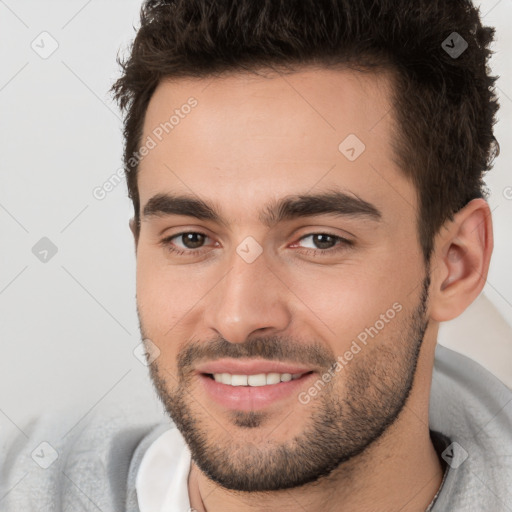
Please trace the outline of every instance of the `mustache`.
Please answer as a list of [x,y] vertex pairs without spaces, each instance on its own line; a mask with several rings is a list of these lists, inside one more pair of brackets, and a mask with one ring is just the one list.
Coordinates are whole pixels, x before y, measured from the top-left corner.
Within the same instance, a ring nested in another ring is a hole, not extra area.
[[288,362],[309,365],[324,368],[330,367],[336,359],[335,355],[327,348],[319,343],[307,344],[295,342],[287,338],[273,336],[253,338],[242,343],[232,343],[221,337],[207,342],[191,342],[181,349],[177,358],[177,365],[180,373],[187,374],[196,364],[206,361],[212,361],[223,358],[231,358],[235,359],[246,358],[260,358],[268,360]]

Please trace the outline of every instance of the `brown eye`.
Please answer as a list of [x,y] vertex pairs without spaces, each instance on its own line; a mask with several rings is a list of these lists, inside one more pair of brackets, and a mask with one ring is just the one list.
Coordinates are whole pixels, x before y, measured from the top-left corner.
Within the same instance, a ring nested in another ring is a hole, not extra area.
[[[341,250],[349,246],[354,245],[354,242],[339,236],[327,233],[314,233],[303,236],[299,241],[300,245],[308,252],[308,251],[320,253],[328,253],[331,251]],[[310,247],[306,247],[308,246],[303,244],[306,239],[310,239],[309,243]]]
[[312,235],[312,240],[316,247],[320,249],[328,249],[335,246],[336,244],[336,237],[326,234],[314,234],[316,235]]
[[201,233],[192,232],[188,233],[183,233],[176,236],[180,237],[184,246],[189,249],[196,249],[202,246],[206,237],[206,236]]
[[198,232],[183,232],[168,237],[162,240],[160,243],[169,253],[186,256],[197,256],[198,254],[203,252],[203,246],[205,246],[205,241],[209,238],[206,234]]

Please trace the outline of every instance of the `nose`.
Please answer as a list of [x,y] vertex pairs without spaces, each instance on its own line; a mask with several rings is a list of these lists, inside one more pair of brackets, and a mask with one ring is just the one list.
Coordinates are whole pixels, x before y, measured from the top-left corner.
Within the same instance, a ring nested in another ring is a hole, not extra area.
[[205,319],[207,328],[214,330],[226,340],[233,343],[242,343],[258,330],[260,334],[286,330],[291,320],[290,312],[287,306],[291,300],[287,295],[287,287],[278,276],[267,264],[265,254],[261,254],[255,261],[248,263],[234,251],[227,271],[208,296],[209,300],[205,306]]

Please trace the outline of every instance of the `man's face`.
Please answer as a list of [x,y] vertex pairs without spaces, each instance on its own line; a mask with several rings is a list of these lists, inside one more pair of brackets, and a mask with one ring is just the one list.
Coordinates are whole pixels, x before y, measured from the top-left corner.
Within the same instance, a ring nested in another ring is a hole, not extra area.
[[[228,77],[161,82],[147,109],[142,140],[150,148],[140,164],[138,181],[141,204],[141,226],[137,249],[137,302],[142,335],[161,351],[149,369],[160,398],[187,441],[194,460],[203,473],[227,488],[251,491],[287,488],[313,481],[372,445],[398,416],[411,389],[421,341],[426,327],[427,277],[416,229],[417,199],[413,185],[402,176],[393,160],[391,141],[393,126],[389,85],[385,76],[347,71],[305,70],[294,74],[265,78],[239,74]],[[171,201],[164,195],[185,196],[208,205],[219,215],[215,218],[197,205],[184,212],[185,202]],[[345,194],[328,203],[327,194]],[[281,210],[274,205],[289,200]]]

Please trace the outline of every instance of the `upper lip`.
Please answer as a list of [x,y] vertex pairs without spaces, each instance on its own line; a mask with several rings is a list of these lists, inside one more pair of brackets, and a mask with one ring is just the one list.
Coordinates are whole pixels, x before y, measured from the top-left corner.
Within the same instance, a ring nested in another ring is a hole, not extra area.
[[313,371],[312,369],[295,363],[289,363],[277,361],[259,360],[254,359],[249,360],[230,359],[226,358],[201,364],[196,367],[197,372],[207,374],[212,374],[227,373],[235,375],[253,375],[265,373],[280,373],[301,374]]

